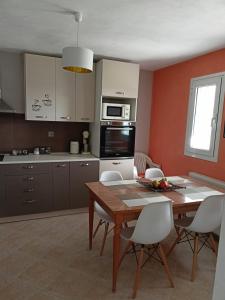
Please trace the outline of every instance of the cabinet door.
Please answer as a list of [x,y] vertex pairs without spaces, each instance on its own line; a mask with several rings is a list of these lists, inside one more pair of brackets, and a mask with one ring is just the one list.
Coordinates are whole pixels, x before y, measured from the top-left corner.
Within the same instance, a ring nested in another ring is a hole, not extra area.
[[25,78],[26,100],[26,120],[55,121],[55,58],[51,57],[36,55],[29,54],[25,54]]
[[102,95],[105,96],[132,98],[138,98],[139,69],[139,65],[130,63],[107,60],[103,59],[102,64]]
[[76,208],[88,206],[88,202],[89,196],[87,188],[86,189],[85,183],[88,182],[98,181],[99,171],[99,162],[97,161],[83,161],[81,162],[71,162],[70,165],[70,207],[72,208]]
[[54,163],[52,164],[53,178],[53,209],[56,210],[65,209],[69,209],[69,163],[59,162],[58,163]]
[[5,185],[4,181],[3,172],[4,167],[1,164],[0,166],[0,217],[3,216],[4,216],[4,206],[5,200],[4,189]]
[[92,73],[84,74],[76,74],[76,121],[81,122],[93,122],[94,120],[95,98],[95,72],[94,69]]
[[133,173],[134,163],[134,159],[123,159],[119,160],[100,160],[100,176],[103,171],[119,171],[124,179],[133,179]]
[[70,72],[63,70],[62,65],[62,59],[60,58],[56,58],[56,121],[75,121],[75,74],[72,72]]

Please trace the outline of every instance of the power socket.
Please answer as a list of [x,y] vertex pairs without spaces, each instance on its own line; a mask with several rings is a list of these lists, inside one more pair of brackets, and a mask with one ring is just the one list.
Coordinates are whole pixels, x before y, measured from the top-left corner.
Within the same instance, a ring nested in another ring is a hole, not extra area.
[[53,131],[48,131],[48,137],[53,138],[55,136],[55,132]]

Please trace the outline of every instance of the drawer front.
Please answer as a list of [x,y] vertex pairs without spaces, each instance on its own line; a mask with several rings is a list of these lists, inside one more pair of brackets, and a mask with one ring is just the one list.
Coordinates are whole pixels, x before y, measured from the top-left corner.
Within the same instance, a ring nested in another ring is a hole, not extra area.
[[29,163],[25,164],[13,164],[5,165],[4,167],[4,171],[5,175],[11,175],[34,174],[49,173],[50,168],[50,164],[46,163]]
[[[39,174],[41,175],[23,176],[5,176],[5,201],[3,209],[4,215],[8,216],[24,214],[38,213],[52,210],[52,182],[51,177],[47,174]],[[31,181],[30,178],[34,178]]]
[[86,182],[98,181],[99,169],[99,161],[83,161],[81,162],[74,162],[70,163],[70,204],[71,208],[76,208],[88,206],[88,202],[89,196],[88,191],[85,185]]
[[124,179],[133,179],[133,175],[134,159],[122,159],[120,160],[100,160],[100,176],[103,171],[119,171]]

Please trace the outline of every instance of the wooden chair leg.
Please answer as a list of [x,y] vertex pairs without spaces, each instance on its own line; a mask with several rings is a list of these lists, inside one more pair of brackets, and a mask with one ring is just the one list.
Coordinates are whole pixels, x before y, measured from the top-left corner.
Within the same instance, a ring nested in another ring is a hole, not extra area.
[[198,246],[199,238],[198,233],[195,234],[194,243],[194,250],[193,257],[192,268],[191,281],[194,281],[196,276],[197,259],[198,251]]
[[103,223],[102,219],[101,218],[94,232],[93,237],[94,239],[97,233],[99,228]]
[[122,254],[119,262],[119,266],[120,266],[129,249],[133,243],[132,241],[128,241],[128,242],[124,250],[123,254]]
[[104,255],[103,254],[104,249],[105,245],[106,238],[108,233],[109,223],[105,223],[105,230],[103,239],[100,253],[100,256]]
[[213,235],[213,233],[210,233],[209,236],[212,249],[216,256],[217,256],[218,251],[218,247]]
[[144,250],[144,246],[142,246],[140,252],[139,256],[138,261],[135,277],[135,282],[134,282],[132,298],[134,299],[136,297],[138,286],[139,288],[140,281],[140,277],[141,267],[143,262]]
[[168,257],[173,250],[176,245],[180,240],[181,239],[183,234],[185,231],[185,229],[182,229],[178,234],[177,238],[176,239],[173,243],[168,251],[167,250],[166,256]]
[[163,263],[164,268],[166,273],[171,286],[172,287],[174,288],[174,285],[172,277],[168,264],[167,259],[164,252],[163,248],[161,244],[159,244],[159,253]]

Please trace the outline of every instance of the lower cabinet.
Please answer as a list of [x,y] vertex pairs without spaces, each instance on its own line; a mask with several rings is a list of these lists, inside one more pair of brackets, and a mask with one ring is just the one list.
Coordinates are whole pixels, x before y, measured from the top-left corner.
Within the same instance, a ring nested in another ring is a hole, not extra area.
[[52,210],[52,182],[49,173],[44,174],[34,174],[9,176],[5,176],[5,200],[1,207],[2,212],[4,216],[16,215],[36,213],[46,212]]
[[5,200],[4,195],[4,185],[5,187],[3,173],[3,168],[4,167],[0,166],[0,216],[2,216],[3,215],[2,206],[3,205]]
[[133,179],[133,173],[134,163],[134,159],[122,159],[116,160],[110,159],[108,160],[100,160],[100,177],[102,172],[105,171],[111,170],[112,171],[119,171],[122,175],[124,180],[125,179]]
[[82,161],[80,162],[71,162],[70,165],[70,206],[71,208],[75,208],[84,207],[88,205],[88,196],[89,196],[87,188],[85,187],[85,183],[87,182],[98,181],[99,179],[99,161]]
[[69,195],[69,164],[67,161],[66,163],[62,162],[57,162],[59,163],[52,163],[53,183],[53,198],[54,200],[53,205],[53,209],[56,210],[68,209],[70,208]]
[[80,161],[78,162],[37,163],[31,164],[12,164],[0,165],[0,217],[13,216],[27,214],[47,212],[50,211],[84,207],[88,205],[88,192],[84,182],[98,181],[99,177],[99,161]]

